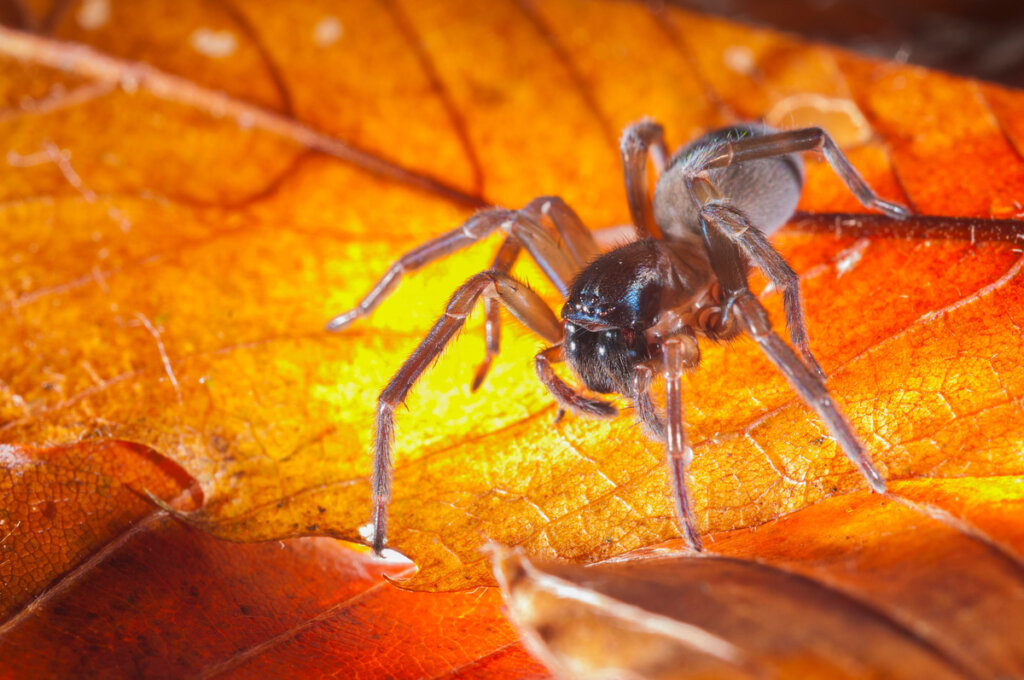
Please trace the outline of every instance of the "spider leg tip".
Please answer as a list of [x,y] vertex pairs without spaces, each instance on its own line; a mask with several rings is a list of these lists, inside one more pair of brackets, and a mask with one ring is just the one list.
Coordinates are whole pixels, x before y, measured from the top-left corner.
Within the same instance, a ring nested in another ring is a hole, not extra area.
[[475,392],[479,390],[488,375],[491,363],[489,356],[478,368],[470,385],[471,392]]
[[344,330],[354,321],[358,318],[359,314],[354,311],[349,311],[338,315],[333,318],[325,325],[325,329],[329,332],[336,332]]
[[897,219],[905,219],[912,216],[914,214],[910,208],[901,204],[892,202],[885,202],[882,206],[882,211],[890,217]]
[[375,534],[373,538],[371,547],[375,556],[381,557],[386,545],[386,538],[382,534]]
[[828,383],[828,376],[825,372],[821,367],[816,365],[813,370],[820,379],[822,383]]

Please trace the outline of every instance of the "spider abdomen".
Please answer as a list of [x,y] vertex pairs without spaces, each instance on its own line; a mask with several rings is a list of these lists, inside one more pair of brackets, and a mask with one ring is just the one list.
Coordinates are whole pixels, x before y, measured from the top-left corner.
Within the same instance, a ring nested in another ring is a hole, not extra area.
[[[788,154],[707,170],[709,181],[727,198],[729,205],[740,210],[763,232],[770,235],[789,220],[799,201],[803,183],[803,164],[799,154]],[[734,142],[745,138],[765,136],[776,131],[764,125],[748,124],[732,126],[710,132],[694,141],[675,154],[671,163],[656,185],[653,202],[655,219],[667,239],[691,239],[699,234],[698,206],[687,192],[684,177],[697,171],[706,160],[716,155],[724,142]]]

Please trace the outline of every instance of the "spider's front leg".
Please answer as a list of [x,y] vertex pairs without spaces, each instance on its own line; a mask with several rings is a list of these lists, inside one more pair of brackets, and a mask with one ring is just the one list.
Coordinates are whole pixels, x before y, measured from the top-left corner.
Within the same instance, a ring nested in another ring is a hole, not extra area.
[[[356,307],[331,319],[325,328],[330,331],[343,330],[360,318],[368,316],[396,289],[404,275],[480,241],[501,229],[528,251],[563,296],[579,267],[555,237],[524,212],[495,208],[476,213],[457,228],[410,250],[399,257]],[[515,258],[510,256],[508,263],[509,268]]]
[[[563,411],[567,410],[581,415],[600,418],[612,418],[618,414],[617,408],[612,404],[603,400],[585,396],[559,378],[553,369],[552,364],[564,362],[564,351],[561,343],[537,353],[535,360],[535,369],[539,379],[544,386],[555,398]],[[556,422],[561,419],[563,412],[556,417]]]
[[523,284],[501,272],[486,271],[473,276],[454,293],[444,313],[425,338],[404,363],[378,397],[372,485],[373,523],[372,547],[378,555],[386,544],[387,508],[390,500],[393,469],[391,455],[394,436],[394,409],[403,402],[409,391],[422,374],[441,353],[450,340],[456,335],[480,296],[485,293],[497,299],[522,323],[550,343],[559,342],[562,336],[561,323],[540,297]]
[[[494,359],[500,353],[500,303],[492,297],[487,296],[484,301],[484,314],[485,358],[478,367],[471,384],[471,391],[475,392],[480,388],[489,371]],[[509,273],[521,250],[521,246],[515,237],[508,236],[503,242],[491,267],[491,271]]]
[[418,246],[400,256],[355,307],[332,318],[325,327],[329,331],[342,331],[360,318],[368,316],[397,288],[403,275],[444,257],[485,238],[498,230],[507,217],[507,211],[494,209],[477,213],[457,228]]
[[686,433],[683,411],[681,379],[684,369],[695,367],[699,361],[699,349],[693,336],[684,333],[661,341],[661,371],[665,381],[666,393],[666,418],[662,419],[658,414],[651,395],[654,369],[646,364],[636,365],[634,376],[634,401],[639,419],[658,439],[666,443],[666,456],[672,484],[675,511],[679,530],[691,550],[702,551],[702,542],[693,511],[694,503],[689,487],[689,468],[693,458],[693,452]]
[[[559,257],[569,262],[576,273],[601,254],[593,235],[576,213],[564,200],[557,196],[543,196],[535,199],[515,213],[525,226],[520,225],[519,229],[545,229],[553,235],[558,250],[554,252],[535,251],[534,258]],[[498,302],[488,297],[485,301],[485,337],[486,357],[478,368],[471,384],[471,390],[476,391],[482,384],[494,359],[500,351],[500,320]],[[492,266],[493,271],[509,272],[521,249],[520,242],[522,235],[517,235],[514,228],[500,248]],[[542,269],[547,265],[543,259],[539,259]],[[557,286],[559,282],[553,279]]]
[[883,494],[886,490],[885,480],[873,465],[864,447],[854,433],[850,424],[833,401],[820,375],[802,362],[793,351],[775,332],[765,309],[749,289],[739,248],[731,236],[728,228],[717,227],[702,217],[703,234],[711,257],[712,266],[727,297],[733,314],[737,317],[742,327],[758,344],[762,350],[807,404],[817,412],[846,455],[856,466],[874,491]]
[[[564,297],[571,280],[582,267],[601,253],[593,236],[575,212],[558,196],[545,196],[533,200],[520,210],[490,209],[475,214],[458,227],[403,254],[388,269],[355,308],[331,318],[326,327],[330,332],[343,330],[359,319],[370,315],[398,286],[403,276],[486,238],[500,229],[508,233],[493,263],[491,271],[503,274],[509,273],[521,250],[525,249]],[[485,337],[487,353],[484,361],[475,374],[471,387],[476,391],[483,381],[500,346],[500,321],[497,304],[489,299],[485,303]],[[552,228],[545,226],[549,221]]]
[[666,432],[664,419],[660,417],[651,394],[651,389],[654,382],[654,369],[645,363],[641,363],[636,366],[634,370],[633,397],[634,405],[637,411],[637,416],[654,439],[661,441],[665,440]]

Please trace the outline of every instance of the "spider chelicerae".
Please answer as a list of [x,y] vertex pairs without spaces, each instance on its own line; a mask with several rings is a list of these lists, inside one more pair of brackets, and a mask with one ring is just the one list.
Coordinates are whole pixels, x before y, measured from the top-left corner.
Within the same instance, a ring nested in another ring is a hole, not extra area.
[[[823,422],[874,491],[884,493],[886,484],[825,386],[825,376],[810,349],[802,313],[798,277],[767,238],[790,219],[797,205],[803,184],[802,151],[819,151],[863,205],[899,219],[911,212],[876,195],[824,130],[815,127],[781,132],[759,124],[734,125],[703,135],[668,158],[662,126],[648,119],[626,127],[621,142],[626,191],[636,239],[605,254],[572,208],[556,196],[537,198],[520,210],[491,209],[478,212],[457,228],[419,246],[400,257],[355,308],[332,319],[326,327],[334,332],[371,313],[397,286],[403,275],[502,230],[506,235],[491,268],[468,279],[452,296],[443,315],[382,391],[378,399],[372,487],[373,549],[379,554],[386,543],[387,510],[391,492],[395,408],[404,401],[411,387],[459,330],[478,300],[483,296],[487,354],[471,385],[478,389],[499,349],[499,305],[551,345],[535,356],[536,374],[564,411],[601,418],[616,416],[616,406],[592,395],[617,393],[633,401],[637,416],[651,434],[665,443],[679,527],[690,548],[701,550],[687,478],[692,455],[682,416],[681,375],[699,364],[698,335],[722,342],[747,332]],[[559,319],[536,293],[510,276],[511,267],[523,249],[534,259],[565,300]],[[747,273],[755,265],[782,295],[792,349],[774,331],[766,311],[748,287]],[[565,383],[551,365],[566,361],[587,391]],[[656,372],[665,380],[664,410],[659,408],[651,392]],[[647,186],[648,159],[659,175],[652,201]]]

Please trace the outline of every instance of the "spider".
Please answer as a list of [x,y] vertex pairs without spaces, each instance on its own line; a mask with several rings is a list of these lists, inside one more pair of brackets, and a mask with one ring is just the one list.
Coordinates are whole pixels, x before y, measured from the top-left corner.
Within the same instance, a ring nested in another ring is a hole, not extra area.
[[[631,400],[644,427],[665,444],[679,530],[692,550],[702,550],[687,479],[692,454],[682,417],[681,375],[699,364],[698,335],[720,342],[747,333],[815,411],[874,491],[884,493],[887,485],[825,387],[825,375],[810,350],[801,307],[798,277],[766,237],[788,221],[797,206],[803,183],[802,151],[819,151],[862,204],[897,219],[910,215],[909,209],[877,196],[821,127],[781,131],[757,124],[740,124],[709,132],[668,158],[662,126],[647,118],[625,128],[621,141],[626,193],[636,239],[604,254],[577,214],[558,196],[536,198],[520,210],[491,209],[476,213],[460,226],[401,255],[356,307],[331,319],[326,329],[336,331],[371,313],[397,286],[403,275],[502,230],[506,236],[490,269],[470,277],[452,296],[443,315],[378,396],[372,486],[372,547],[379,555],[386,543],[387,510],[391,493],[394,410],[461,327],[480,297],[484,297],[486,356],[471,384],[477,390],[499,350],[499,304],[550,345],[535,356],[536,375],[559,404],[558,420],[566,412],[607,419],[618,414],[615,405],[593,395],[617,393]],[[565,300],[560,320],[537,294],[508,274],[522,249],[537,262]],[[747,273],[755,265],[782,294],[792,348],[775,333],[766,311],[748,287]],[[586,389],[574,388],[555,373],[552,365],[566,361]],[[650,391],[657,371],[665,380],[664,411],[658,408]],[[650,159],[659,175],[652,201],[647,187],[647,164]]]

